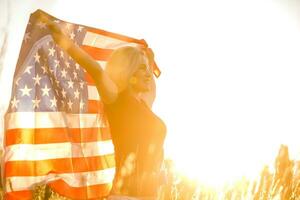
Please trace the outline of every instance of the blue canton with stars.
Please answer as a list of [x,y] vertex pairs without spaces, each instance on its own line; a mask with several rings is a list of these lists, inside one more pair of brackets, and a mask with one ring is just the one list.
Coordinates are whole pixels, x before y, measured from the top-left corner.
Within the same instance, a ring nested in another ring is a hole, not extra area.
[[[66,52],[56,45],[48,31],[46,25],[40,22],[35,23],[34,21],[28,24],[24,38],[17,66],[14,77],[12,96],[8,112],[56,112],[83,113],[87,113],[88,95],[87,84],[85,80],[85,70],[70,57]],[[66,34],[79,46],[82,42],[86,32],[83,26],[76,25],[61,21],[55,20]]]

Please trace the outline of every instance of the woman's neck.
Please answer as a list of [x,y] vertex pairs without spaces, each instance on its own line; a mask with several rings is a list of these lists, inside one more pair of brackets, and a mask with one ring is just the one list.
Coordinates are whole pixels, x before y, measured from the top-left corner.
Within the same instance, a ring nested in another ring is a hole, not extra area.
[[144,104],[150,109],[152,108],[152,103],[150,103],[146,100],[145,99],[144,95],[142,94],[144,93],[138,92],[132,88],[129,87],[127,88],[123,91],[125,95],[128,95],[134,97],[138,102],[142,102]]
[[139,101],[143,100],[141,98],[141,94],[142,93],[138,92],[132,88],[130,87],[127,88],[123,91],[124,93],[133,97]]

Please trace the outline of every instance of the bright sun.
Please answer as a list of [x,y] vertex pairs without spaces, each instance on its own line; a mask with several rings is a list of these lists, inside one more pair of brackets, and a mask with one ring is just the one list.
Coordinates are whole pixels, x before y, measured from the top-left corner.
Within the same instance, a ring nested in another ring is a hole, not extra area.
[[[183,62],[176,60],[179,70],[175,67],[164,71],[162,83],[158,88],[159,101],[155,108],[158,112],[162,113],[168,127],[168,134],[166,144],[166,155],[174,161],[178,171],[191,178],[210,185],[219,186],[227,182],[231,182],[243,178],[254,179],[259,176],[262,169],[267,164],[272,171],[275,158],[281,144],[286,144],[290,147],[291,158],[295,159],[299,150],[299,139],[295,138],[299,132],[299,72],[299,37],[300,29],[299,25],[280,5],[258,1],[260,2],[239,4],[241,11],[226,4],[222,9],[215,11],[220,15],[212,16],[201,9],[203,15],[209,15],[204,23],[200,17],[201,30],[190,33],[191,37],[185,38],[185,42],[199,47],[194,51],[190,50],[186,58],[193,58],[194,60],[187,59]],[[169,81],[172,85],[162,85]]]

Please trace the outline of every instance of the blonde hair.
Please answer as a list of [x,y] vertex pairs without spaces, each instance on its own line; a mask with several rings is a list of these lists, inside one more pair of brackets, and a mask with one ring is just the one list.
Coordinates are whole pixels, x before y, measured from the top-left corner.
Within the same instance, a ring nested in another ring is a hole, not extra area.
[[113,51],[113,52],[107,62],[105,70],[117,86],[120,93],[122,91],[128,86],[129,79],[138,68],[139,64],[141,63],[145,56],[146,56],[144,52],[141,48],[129,46],[124,46],[126,47],[121,47]]

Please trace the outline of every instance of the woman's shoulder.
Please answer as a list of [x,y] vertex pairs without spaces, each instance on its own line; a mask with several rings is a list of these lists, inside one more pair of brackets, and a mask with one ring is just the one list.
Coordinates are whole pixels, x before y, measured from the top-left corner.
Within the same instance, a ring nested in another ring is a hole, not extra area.
[[134,99],[132,98],[135,98],[125,92],[120,92],[117,97],[113,102],[107,103],[103,102],[105,108],[110,109],[116,109],[121,107],[122,109],[122,107],[126,108],[132,104],[134,104]]

